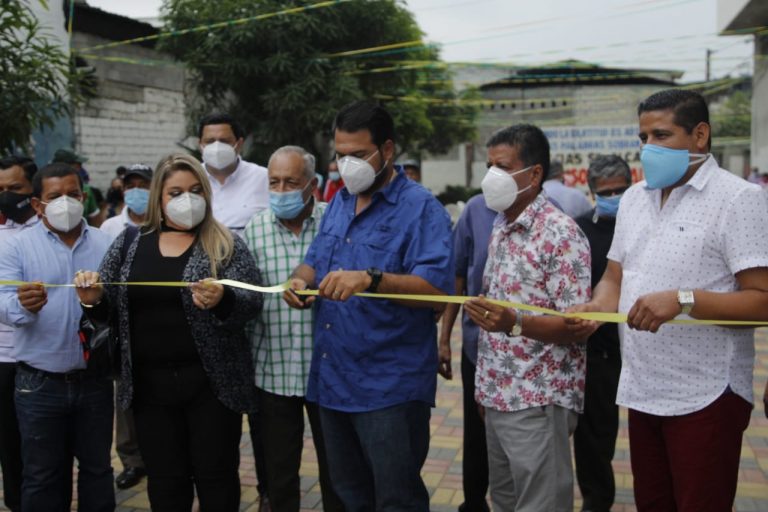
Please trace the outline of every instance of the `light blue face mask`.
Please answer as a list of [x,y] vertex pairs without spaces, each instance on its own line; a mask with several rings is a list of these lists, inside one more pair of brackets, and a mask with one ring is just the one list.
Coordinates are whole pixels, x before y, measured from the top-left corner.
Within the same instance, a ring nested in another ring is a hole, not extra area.
[[596,195],[596,212],[599,217],[616,217],[622,195],[609,196],[604,196]]
[[130,210],[138,215],[143,215],[147,210],[149,198],[149,191],[146,189],[135,187],[124,192],[124,202]]
[[280,219],[294,219],[299,215],[311,197],[305,201],[303,198],[303,193],[310,184],[308,183],[303,189],[286,192],[274,192],[270,191],[270,207],[274,214]]
[[652,189],[657,189],[670,187],[682,179],[690,166],[703,162],[708,158],[709,154],[700,154],[690,153],[685,149],[674,149],[652,144],[645,144],[642,148],[640,159],[642,164],[647,188]]

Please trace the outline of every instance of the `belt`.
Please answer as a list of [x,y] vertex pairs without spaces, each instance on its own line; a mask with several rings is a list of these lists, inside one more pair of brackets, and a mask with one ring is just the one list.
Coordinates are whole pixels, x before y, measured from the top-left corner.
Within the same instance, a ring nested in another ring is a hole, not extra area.
[[17,366],[21,369],[30,373],[41,375],[48,378],[65,382],[79,382],[94,376],[92,373],[88,373],[84,368],[62,373],[50,372],[43,370],[37,369],[22,361],[18,361]]

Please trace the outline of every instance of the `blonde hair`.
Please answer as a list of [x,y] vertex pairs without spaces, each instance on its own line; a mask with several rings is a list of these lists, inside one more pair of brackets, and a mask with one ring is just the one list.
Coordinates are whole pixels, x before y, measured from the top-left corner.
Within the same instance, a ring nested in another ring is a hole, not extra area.
[[197,227],[197,236],[200,244],[210,260],[212,277],[217,278],[220,266],[226,265],[232,256],[234,249],[234,241],[231,232],[224,226],[214,219],[211,206],[212,190],[205,171],[199,161],[190,155],[182,154],[171,154],[161,159],[156,168],[150,187],[150,197],[145,221],[143,225],[149,228],[149,232],[154,231],[161,231],[161,225],[163,220],[162,201],[162,192],[165,181],[175,172],[184,171],[192,173],[199,181],[203,191],[202,195],[206,202],[205,216],[202,221]]

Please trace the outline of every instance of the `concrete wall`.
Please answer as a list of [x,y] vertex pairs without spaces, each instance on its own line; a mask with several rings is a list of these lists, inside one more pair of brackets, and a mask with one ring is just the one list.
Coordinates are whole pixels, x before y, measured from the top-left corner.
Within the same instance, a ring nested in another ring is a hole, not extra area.
[[[146,163],[154,167],[162,156],[175,151],[184,151],[176,144],[186,139],[185,98],[185,73],[183,68],[152,49],[133,46],[123,46],[111,51],[117,55],[135,59],[166,60],[168,64],[150,65],[85,58],[94,69],[98,85],[97,96],[77,111],[74,119],[76,150],[90,159],[86,165],[94,185],[104,190],[115,175],[116,166],[137,163]],[[73,39],[73,48],[88,48],[108,41],[87,34],[77,33]],[[106,50],[99,54],[110,56],[110,51]]]

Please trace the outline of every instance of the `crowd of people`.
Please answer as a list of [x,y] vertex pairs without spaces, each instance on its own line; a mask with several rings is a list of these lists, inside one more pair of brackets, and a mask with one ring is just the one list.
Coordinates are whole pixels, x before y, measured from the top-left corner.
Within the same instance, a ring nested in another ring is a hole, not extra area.
[[[480,194],[470,199],[454,227],[443,205],[422,185],[418,162],[398,164],[394,120],[383,107],[368,101],[356,101],[337,112],[333,127],[335,156],[323,188],[314,156],[299,146],[284,146],[273,152],[265,168],[242,159],[245,133],[231,116],[217,113],[200,120],[198,133],[202,162],[182,153],[164,156],[154,169],[141,163],[120,168],[101,209],[79,154],[63,149],[42,169],[21,155],[0,159],[0,282],[0,314],[0,454],[6,507],[14,511],[41,512],[70,509],[75,458],[79,511],[108,511],[116,509],[114,485],[126,489],[147,476],[150,505],[156,511],[190,511],[196,495],[202,511],[237,511],[240,505],[239,464],[243,414],[248,416],[262,510],[297,512],[300,506],[300,469],[306,412],[317,454],[324,511],[429,511],[429,494],[420,473],[428,452],[437,376],[452,379],[451,331],[462,312],[463,464],[464,511],[573,511],[575,473],[585,512],[610,511],[616,494],[612,467],[621,405],[629,409],[630,447],[636,506],[641,511],[729,511],[735,498],[741,442],[752,410],[753,328],[667,323],[677,317],[726,321],[768,321],[768,199],[761,188],[719,167],[711,153],[708,107],[698,92],[667,90],[652,94],[637,107],[645,180],[635,185],[625,160],[605,154],[589,163],[588,184],[592,200],[562,184],[562,166],[551,158],[548,140],[540,128],[524,123],[499,130],[487,140],[487,169]],[[262,294],[218,281],[289,287],[281,294]],[[598,323],[587,312],[626,312],[626,323]],[[110,458],[114,417],[122,473],[114,478]],[[582,315],[562,317],[499,304],[499,300]],[[409,296],[470,295],[463,306]],[[359,296],[362,292],[388,295],[387,299]]]

